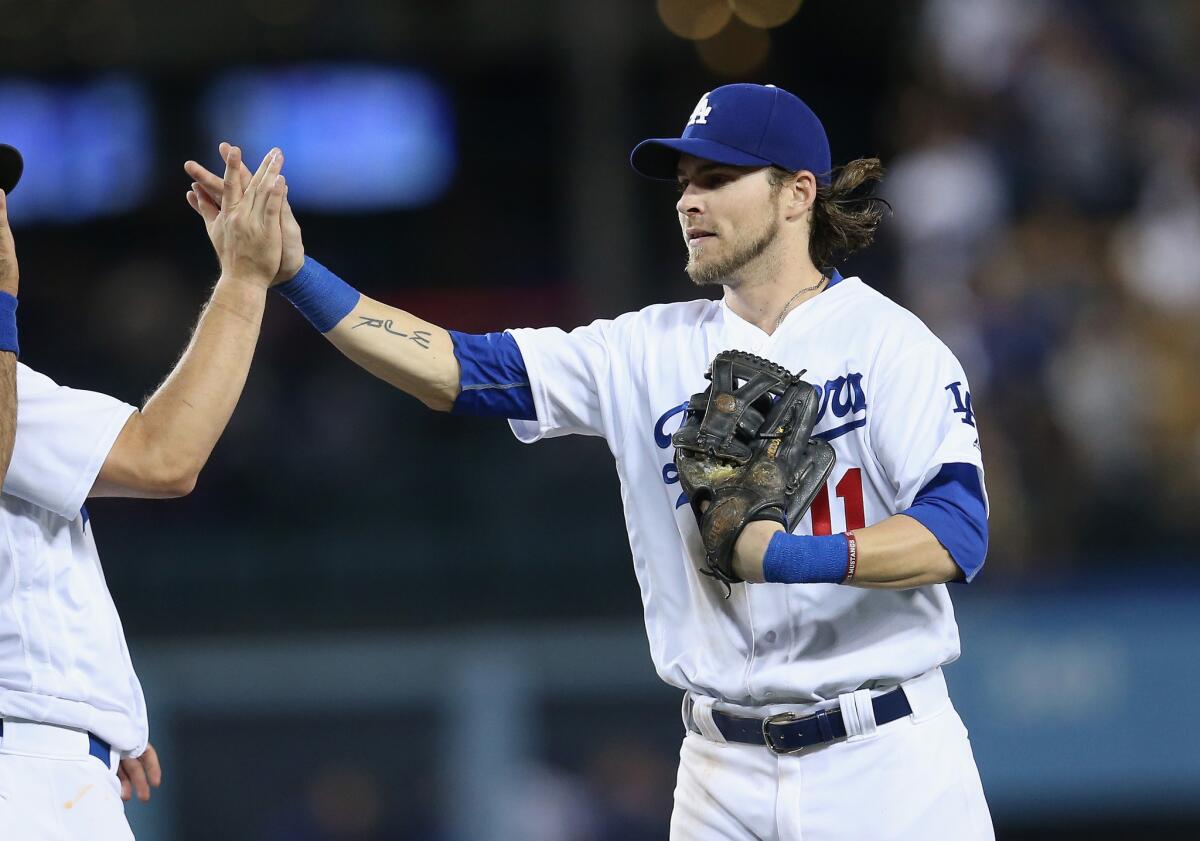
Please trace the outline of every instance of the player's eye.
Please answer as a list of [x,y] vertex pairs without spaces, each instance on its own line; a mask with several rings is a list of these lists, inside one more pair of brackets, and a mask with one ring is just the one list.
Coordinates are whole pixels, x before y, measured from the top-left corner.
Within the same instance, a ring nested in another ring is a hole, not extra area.
[[689,183],[683,180],[678,180],[675,185],[677,192],[681,194],[684,193]]

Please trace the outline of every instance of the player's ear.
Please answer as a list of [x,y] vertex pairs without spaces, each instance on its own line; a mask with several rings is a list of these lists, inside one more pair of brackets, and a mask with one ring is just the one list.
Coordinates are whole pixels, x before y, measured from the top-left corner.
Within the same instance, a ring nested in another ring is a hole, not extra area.
[[815,176],[809,170],[802,170],[797,172],[789,174],[784,181],[781,188],[786,202],[785,213],[789,221],[800,217],[810,210],[815,200],[817,188]]
[[797,206],[798,215],[808,214],[817,199],[817,176],[811,173],[805,168],[796,173],[796,180],[792,186]]

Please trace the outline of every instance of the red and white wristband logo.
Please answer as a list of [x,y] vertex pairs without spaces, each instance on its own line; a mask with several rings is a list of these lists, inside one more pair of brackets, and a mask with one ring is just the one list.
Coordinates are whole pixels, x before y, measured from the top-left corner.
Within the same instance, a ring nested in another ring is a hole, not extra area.
[[852,530],[845,533],[847,539],[848,551],[848,555],[847,574],[842,583],[848,583],[852,581],[856,573],[857,561],[857,546],[856,539]]

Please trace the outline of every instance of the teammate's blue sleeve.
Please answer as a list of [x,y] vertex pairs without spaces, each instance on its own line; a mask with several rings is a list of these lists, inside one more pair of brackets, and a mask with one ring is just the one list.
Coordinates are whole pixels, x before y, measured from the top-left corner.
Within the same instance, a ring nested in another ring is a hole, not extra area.
[[454,353],[460,365],[460,392],[451,410],[452,414],[527,420],[537,419],[529,377],[523,356],[514,338],[509,333],[491,333],[479,335],[448,331],[452,340]]
[[974,465],[965,463],[952,463],[944,465],[935,477],[926,484],[916,496],[911,507],[901,513],[914,518],[928,529],[948,551],[968,582],[972,580],[984,563],[988,540],[988,529],[985,504],[978,471]]

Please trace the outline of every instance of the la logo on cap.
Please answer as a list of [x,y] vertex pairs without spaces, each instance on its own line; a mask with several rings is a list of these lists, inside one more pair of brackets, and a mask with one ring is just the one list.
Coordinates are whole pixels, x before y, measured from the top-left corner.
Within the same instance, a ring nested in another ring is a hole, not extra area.
[[688,126],[699,124],[707,124],[707,117],[712,110],[712,108],[708,103],[709,92],[702,96],[692,113],[687,123]]

